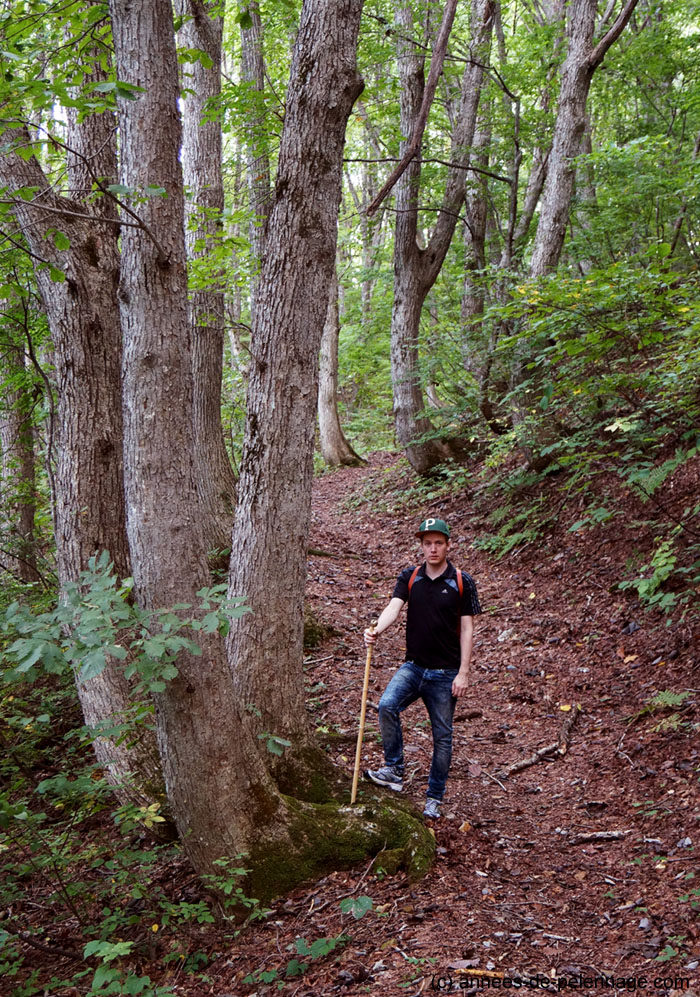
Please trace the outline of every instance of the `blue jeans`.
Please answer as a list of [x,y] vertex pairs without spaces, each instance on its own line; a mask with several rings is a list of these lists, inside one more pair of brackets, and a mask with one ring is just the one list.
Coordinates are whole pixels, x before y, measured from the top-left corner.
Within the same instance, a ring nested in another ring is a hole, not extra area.
[[420,697],[427,708],[431,723],[433,740],[433,754],[430,771],[427,796],[439,800],[443,798],[452,755],[452,724],[456,700],[452,695],[452,685],[457,673],[456,669],[429,669],[420,667],[410,661],[402,665],[390,681],[379,702],[379,722],[386,764],[403,771],[403,740],[400,713]]

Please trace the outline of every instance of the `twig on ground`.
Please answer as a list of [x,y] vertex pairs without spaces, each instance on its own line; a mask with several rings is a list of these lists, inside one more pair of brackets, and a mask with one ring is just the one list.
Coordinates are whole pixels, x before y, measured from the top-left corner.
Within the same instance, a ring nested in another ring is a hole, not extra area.
[[490,779],[496,783],[506,792],[506,788],[502,782],[495,776],[484,770],[483,769],[481,774],[486,775]]
[[[354,888],[350,892],[348,895],[351,896],[358,891],[364,880],[367,876],[378,856],[382,853],[380,851],[377,855],[373,856],[371,860]],[[386,848],[386,841],[382,850],[383,852]]]
[[337,553],[317,548],[307,548],[307,556],[314,556],[332,558],[348,558],[362,560],[361,556],[348,552],[341,551]]
[[557,741],[537,750],[533,755],[513,763],[505,769],[497,773],[502,778],[507,778],[512,775],[536,764],[543,759],[555,754],[562,755],[566,754],[572,729],[581,710],[580,704],[576,704],[566,718],[560,731]]
[[18,938],[23,942],[38,950],[51,955],[82,962],[85,961],[82,953],[72,949],[66,949],[60,946],[42,943],[38,941],[26,932],[20,930],[7,920],[3,919],[1,923],[4,930]]
[[573,845],[596,842],[620,840],[629,834],[634,833],[632,829],[625,830],[592,832],[574,836],[567,839],[568,844]]

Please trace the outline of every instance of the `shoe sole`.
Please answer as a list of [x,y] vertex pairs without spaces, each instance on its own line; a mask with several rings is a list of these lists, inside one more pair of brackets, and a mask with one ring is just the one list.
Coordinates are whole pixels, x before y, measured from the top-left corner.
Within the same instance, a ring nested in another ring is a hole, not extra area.
[[364,777],[369,781],[378,786],[389,789],[395,792],[401,792],[403,788],[403,783],[394,783],[382,781],[379,780],[370,775],[368,769],[364,773]]

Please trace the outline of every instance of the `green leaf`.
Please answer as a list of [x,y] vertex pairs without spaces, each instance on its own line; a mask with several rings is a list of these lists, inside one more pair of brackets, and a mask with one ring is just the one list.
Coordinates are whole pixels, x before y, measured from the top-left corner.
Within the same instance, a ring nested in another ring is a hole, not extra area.
[[266,749],[272,754],[278,756],[282,756],[285,748],[291,746],[291,742],[279,736],[263,733],[258,735],[258,739],[266,741]]
[[54,229],[53,234],[53,239],[55,247],[61,251],[69,250],[71,244],[69,238],[62,232]]
[[84,682],[96,677],[103,671],[106,666],[106,660],[104,648],[97,648],[88,652],[82,660],[79,676],[81,681]]
[[114,943],[101,940],[93,940],[86,944],[84,950],[84,957],[87,958],[93,955],[99,956],[104,962],[108,962],[126,955],[130,952],[133,947],[134,942],[128,941],[114,942]]
[[106,189],[111,193],[115,195],[129,195],[134,193],[135,188],[127,185],[117,183],[115,184],[108,185]]
[[301,962],[296,959],[291,959],[287,966],[285,976],[288,977],[293,977],[301,975],[308,969],[308,963]]
[[353,917],[357,920],[361,919],[373,906],[372,898],[366,895],[357,898],[347,897],[340,902],[340,910],[344,913],[352,913]]
[[99,966],[95,972],[92,982],[91,992],[98,992],[105,987],[105,985],[113,983],[119,980],[121,973],[116,969],[103,964]]

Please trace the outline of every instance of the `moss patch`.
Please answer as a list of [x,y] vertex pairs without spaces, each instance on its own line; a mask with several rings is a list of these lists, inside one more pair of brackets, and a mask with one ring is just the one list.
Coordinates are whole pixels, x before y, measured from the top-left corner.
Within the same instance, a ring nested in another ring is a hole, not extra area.
[[311,740],[301,745],[292,745],[272,768],[272,775],[282,794],[302,801],[320,804],[335,800],[340,801],[347,797],[350,791],[349,783],[344,774],[335,766],[326,752],[320,745]]
[[251,868],[246,884],[246,892],[265,903],[306,881],[314,880],[330,870],[352,867],[381,852],[392,852],[394,869],[404,868],[411,882],[419,879],[428,871],[434,858],[435,837],[408,805],[398,800],[373,798],[361,805],[353,807],[336,802],[312,803],[283,795],[281,810],[286,811],[284,823],[262,829],[259,838],[250,850],[247,861]]

